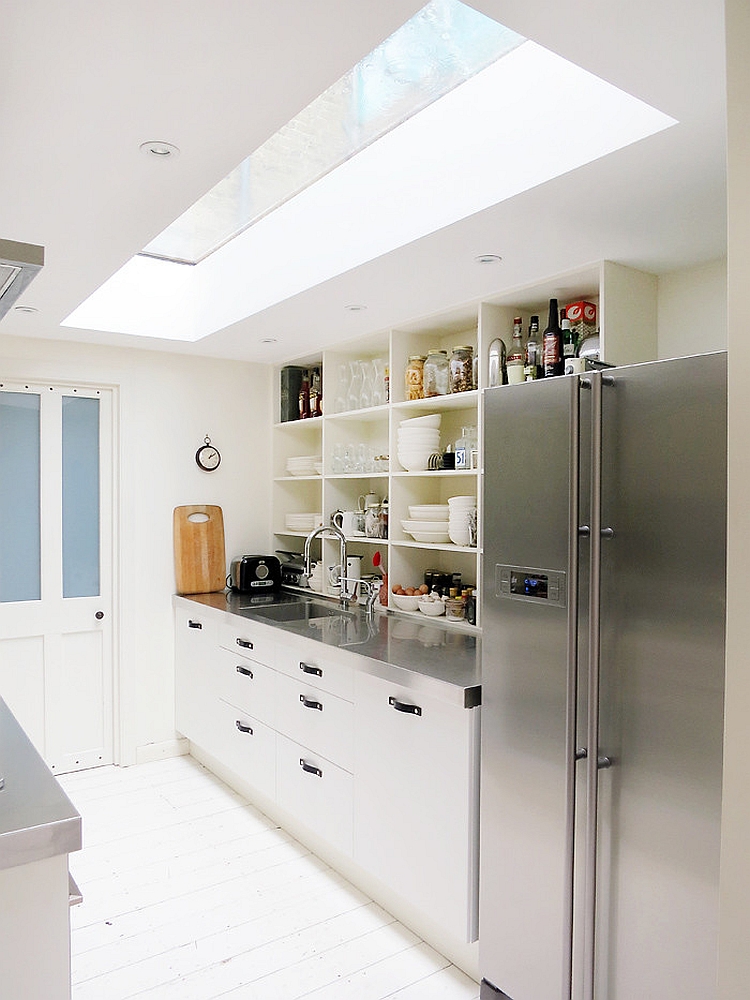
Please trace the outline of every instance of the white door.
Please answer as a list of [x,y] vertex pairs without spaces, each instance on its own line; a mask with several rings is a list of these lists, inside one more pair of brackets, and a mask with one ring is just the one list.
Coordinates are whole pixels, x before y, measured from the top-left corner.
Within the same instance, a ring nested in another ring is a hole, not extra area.
[[113,486],[113,406],[112,389],[0,382],[0,693],[51,768],[58,773],[113,762],[113,624],[112,620]]

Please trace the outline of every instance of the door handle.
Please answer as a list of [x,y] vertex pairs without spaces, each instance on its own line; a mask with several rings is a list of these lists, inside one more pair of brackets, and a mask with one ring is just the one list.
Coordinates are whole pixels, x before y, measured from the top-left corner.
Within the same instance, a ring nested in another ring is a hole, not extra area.
[[236,672],[251,679],[254,677],[252,670],[240,665],[236,665]]
[[300,670],[307,674],[317,676],[323,678],[323,671],[318,667],[310,665],[304,662],[300,661],[299,666]]
[[302,769],[304,771],[307,773],[313,774],[321,778],[323,777],[323,773],[321,769],[312,765],[308,763],[301,757],[299,762]]
[[421,716],[423,710],[417,705],[404,703],[393,697],[389,697],[389,704],[396,710],[403,713],[412,714],[417,716]]
[[202,629],[202,623],[198,621],[190,620],[188,622],[188,627],[192,629]]
[[253,644],[251,641],[239,638],[237,638],[236,642],[240,647],[249,649],[253,650]]
[[241,733],[246,734],[253,735],[253,729],[248,725],[243,724],[240,720],[236,720],[236,727]]
[[95,618],[100,621],[105,618],[105,613],[100,610],[95,613]]

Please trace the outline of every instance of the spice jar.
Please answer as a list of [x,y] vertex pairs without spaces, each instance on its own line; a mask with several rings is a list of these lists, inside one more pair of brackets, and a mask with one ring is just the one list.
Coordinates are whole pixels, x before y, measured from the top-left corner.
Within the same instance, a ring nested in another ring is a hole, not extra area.
[[424,364],[424,398],[447,394],[449,390],[449,363],[446,350],[430,349]]
[[425,356],[416,355],[409,357],[405,373],[405,396],[406,400],[411,400],[424,398],[424,372]]
[[465,603],[458,595],[457,589],[451,588],[449,592],[450,595],[445,602],[446,606],[446,619],[456,621],[465,619]]
[[473,348],[469,346],[455,346],[452,351],[450,362],[450,393],[456,393],[468,391],[474,389],[474,375]]

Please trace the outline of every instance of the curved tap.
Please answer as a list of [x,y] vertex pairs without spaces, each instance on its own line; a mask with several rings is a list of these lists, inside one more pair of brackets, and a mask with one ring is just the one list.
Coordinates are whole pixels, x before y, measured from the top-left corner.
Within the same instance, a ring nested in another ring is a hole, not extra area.
[[[311,543],[317,537],[326,533],[332,534],[339,539],[340,553],[341,579],[346,576],[347,554],[346,536],[340,528],[334,524],[322,525],[315,528],[307,535],[304,545],[304,575],[309,578],[312,572],[311,559]],[[345,608],[348,604],[345,588],[342,584],[341,589],[341,605]]]

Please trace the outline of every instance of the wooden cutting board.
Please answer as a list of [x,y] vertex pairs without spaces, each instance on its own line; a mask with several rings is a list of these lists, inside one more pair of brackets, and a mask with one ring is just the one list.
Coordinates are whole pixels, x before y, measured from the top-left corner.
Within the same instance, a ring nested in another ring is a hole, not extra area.
[[223,514],[220,506],[208,505],[186,505],[174,508],[173,525],[176,589],[179,594],[211,593],[224,590],[226,584],[226,571]]

